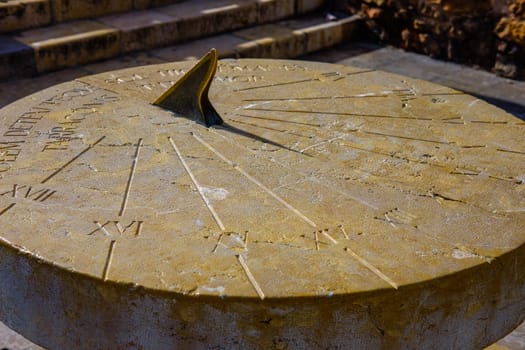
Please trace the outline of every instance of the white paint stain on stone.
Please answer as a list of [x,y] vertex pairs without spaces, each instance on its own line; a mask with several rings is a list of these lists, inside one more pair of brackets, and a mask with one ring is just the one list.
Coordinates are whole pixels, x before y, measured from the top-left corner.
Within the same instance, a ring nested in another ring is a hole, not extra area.
[[203,193],[208,199],[218,201],[226,199],[229,193],[226,189],[222,188],[220,188],[200,187]]

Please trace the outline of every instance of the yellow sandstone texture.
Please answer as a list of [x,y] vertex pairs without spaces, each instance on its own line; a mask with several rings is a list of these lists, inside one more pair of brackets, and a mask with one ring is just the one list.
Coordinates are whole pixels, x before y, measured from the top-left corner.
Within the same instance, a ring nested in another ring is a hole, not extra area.
[[496,341],[522,321],[525,308],[525,161],[524,122],[476,98],[443,86],[372,70],[317,63],[281,60],[222,60],[208,95],[225,124],[208,127],[152,104],[192,66],[191,62],[165,64],[104,73],[55,86],[0,109],[0,317],[7,325],[48,349],[290,348],[387,348],[478,349]]

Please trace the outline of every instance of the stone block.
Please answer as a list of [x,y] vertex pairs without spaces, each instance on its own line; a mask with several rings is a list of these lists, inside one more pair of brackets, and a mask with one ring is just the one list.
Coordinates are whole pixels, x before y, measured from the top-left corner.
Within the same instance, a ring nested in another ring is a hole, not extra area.
[[51,12],[49,2],[48,0],[28,0],[20,1],[16,1],[0,2],[0,32],[7,32],[45,25],[49,24],[51,21]]
[[298,21],[292,20],[287,22],[286,25],[291,28],[295,29],[296,33],[302,33],[306,38],[306,47],[305,52],[312,52],[339,44],[350,39],[355,32],[360,21],[359,17],[355,16],[335,21],[327,22],[324,18],[318,17],[313,18],[307,21]]
[[344,37],[343,29],[341,25],[338,21],[336,22],[327,22],[305,28],[298,29],[297,31],[302,33],[306,36],[307,40],[307,52],[312,52],[331,46],[335,45],[342,42]]
[[165,60],[155,57],[148,52],[138,52],[116,57],[116,58],[88,64],[82,66],[82,69],[86,72],[90,74],[95,74],[104,72],[132,67],[155,64],[165,63]]
[[[86,71],[81,68],[74,67],[60,70],[55,72],[23,78],[11,79],[6,81],[0,82],[0,106],[3,106],[16,100],[37,92],[48,87],[78,78],[87,74]],[[32,350],[36,350],[36,349],[24,347],[20,349]],[[0,341],[0,349],[2,349],[1,339]],[[19,349],[21,348],[15,347],[13,349]]]
[[133,0],[133,8],[136,9],[144,9],[162,6],[166,6],[175,3],[184,1],[186,0]]
[[178,26],[178,32],[182,41],[203,37],[257,24],[257,7],[255,2],[250,0],[233,1],[231,0],[207,0],[209,1],[187,2],[161,8],[155,10],[177,18]]
[[307,40],[305,35],[299,32],[293,31],[287,36],[274,39],[274,40],[271,46],[271,50],[269,55],[262,57],[275,58],[292,58],[300,56],[305,54],[307,45],[306,40]]
[[133,5],[133,0],[56,0],[50,0],[54,21],[58,22],[75,19],[96,17],[118,12],[122,12],[131,10]]
[[166,15],[162,13],[150,10],[145,10],[141,11],[113,15],[101,18],[98,21],[110,27],[116,28],[120,31],[121,51],[126,52],[148,49],[170,44],[176,42],[179,38],[176,20],[174,17]]
[[32,47],[35,52],[35,59],[37,71],[42,72],[113,57],[120,53],[120,33],[117,29],[109,27],[97,22],[86,20],[82,20],[60,24],[50,27],[30,30],[22,32],[15,38],[23,43]]
[[[301,33],[282,25],[272,24],[268,24],[236,32],[235,35],[241,38],[253,41],[256,45],[256,49],[252,46],[244,46],[244,52],[240,55],[245,58],[249,52],[253,57],[272,58],[277,58],[296,57],[305,53],[306,43],[306,37]],[[249,47],[250,51],[245,50]]]
[[324,5],[326,1],[322,0],[297,0],[296,9],[297,9],[297,13],[300,14],[313,11],[318,9]]
[[308,16],[295,17],[287,20],[281,21],[278,23],[284,26],[295,30],[310,27],[312,27],[329,22],[324,16],[316,15],[312,15]]
[[236,53],[236,57],[243,58],[248,58],[259,57],[261,49],[256,41],[248,41],[238,45],[235,49]]
[[285,26],[277,24],[267,24],[251,28],[240,30],[235,32],[234,35],[241,38],[248,40],[256,40],[266,38],[270,38],[281,37],[289,35],[292,31],[291,29]]
[[31,47],[8,36],[0,36],[0,79],[5,79],[9,77],[18,77],[31,75],[35,73],[35,64],[33,52]]
[[356,38],[360,35],[363,24],[363,18],[359,15],[355,15],[350,17],[344,18],[337,21],[342,27],[343,37],[343,41],[345,42]]
[[176,61],[192,59],[198,59],[212,48],[217,49],[219,58],[230,58],[236,56],[236,47],[246,42],[247,41],[231,34],[223,34],[216,36],[194,41],[172,47],[164,48],[149,52],[154,56],[166,61]]
[[286,18],[294,15],[295,11],[295,0],[257,0],[258,10],[258,23],[265,23],[274,21]]

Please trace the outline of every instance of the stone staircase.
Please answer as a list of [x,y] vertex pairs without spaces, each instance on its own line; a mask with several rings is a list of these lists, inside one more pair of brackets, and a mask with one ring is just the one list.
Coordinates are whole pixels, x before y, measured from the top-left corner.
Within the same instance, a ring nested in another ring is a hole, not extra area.
[[197,1],[161,0],[0,0],[0,37],[0,79],[32,76],[46,72],[108,59],[134,52],[163,48],[163,54],[171,54],[173,60],[200,56],[212,47],[217,47],[220,57],[268,57],[291,58],[335,45],[347,40],[357,29],[360,19],[352,17],[328,21],[323,13],[324,0],[201,0]]

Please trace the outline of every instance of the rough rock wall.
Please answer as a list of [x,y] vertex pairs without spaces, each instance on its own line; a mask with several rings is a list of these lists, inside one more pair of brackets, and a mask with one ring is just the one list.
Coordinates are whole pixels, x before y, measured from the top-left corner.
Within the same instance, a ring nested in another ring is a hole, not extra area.
[[371,34],[382,41],[410,50],[426,54],[438,58],[443,58],[492,70],[501,75],[517,79],[525,79],[525,0],[346,0],[346,7],[352,13],[360,13],[365,16],[368,29]]
[[509,2],[507,13],[500,19],[495,28],[495,32],[498,38],[497,54],[494,67],[495,72],[504,76],[515,77],[525,80],[525,0],[514,0]]

